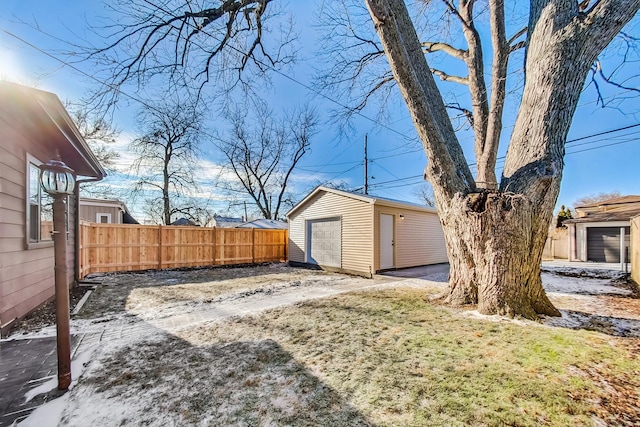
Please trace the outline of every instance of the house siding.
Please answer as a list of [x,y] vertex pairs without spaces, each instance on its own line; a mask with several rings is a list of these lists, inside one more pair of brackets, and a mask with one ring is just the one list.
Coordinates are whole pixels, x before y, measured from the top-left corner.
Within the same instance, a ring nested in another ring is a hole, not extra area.
[[[53,242],[40,243],[27,248],[26,211],[27,153],[43,162],[55,157],[54,145],[36,144],[13,125],[21,123],[23,119],[16,117],[5,102],[4,107],[0,106],[0,284],[0,327],[4,327],[17,318],[22,317],[54,296],[54,259]],[[73,212],[71,212],[70,233],[68,243],[69,264],[70,268],[69,283],[73,282]]]
[[373,205],[367,202],[323,191],[319,193],[305,203],[302,207],[289,217],[289,258],[291,262],[306,263],[306,221],[315,219],[340,217],[342,228],[342,270],[370,276],[373,270]]
[[97,215],[98,213],[111,215],[111,223],[116,224],[122,224],[122,216],[121,209],[117,207],[105,206],[85,205],[81,203],[80,208],[80,219],[91,222],[97,222]]
[[[380,245],[379,241],[380,229],[380,214],[389,214],[395,216],[394,233],[395,268],[402,268],[423,265],[435,264],[448,262],[443,230],[438,217],[436,213],[416,211],[409,209],[376,205],[374,214],[375,220],[374,268],[377,272],[380,268]],[[405,217],[402,219],[398,218],[401,213]]]

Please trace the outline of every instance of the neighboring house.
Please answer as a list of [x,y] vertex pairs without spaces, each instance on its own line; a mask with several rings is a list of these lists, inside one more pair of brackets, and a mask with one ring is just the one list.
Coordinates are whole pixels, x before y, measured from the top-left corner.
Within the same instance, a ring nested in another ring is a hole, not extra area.
[[221,228],[234,228],[243,223],[245,221],[241,218],[228,217],[214,216],[213,220],[211,221],[210,226]]
[[624,262],[628,256],[630,237],[630,222],[631,218],[640,214],[640,195],[630,195],[583,206],[575,207],[576,217],[563,223],[568,227],[569,243],[569,261],[586,261],[615,263]]
[[[52,229],[52,212],[51,199],[42,189],[39,182],[39,165],[55,158],[58,151],[62,161],[76,172],[78,183],[101,180],[106,173],[78,131],[58,97],[51,93],[7,82],[0,82],[0,332],[5,333],[14,321],[54,297],[54,248],[50,233]],[[78,188],[74,196],[70,196],[67,201],[67,239],[69,270],[69,284],[73,283],[76,273],[76,256],[78,221]]]
[[79,211],[80,219],[86,221],[98,223],[121,224],[136,224],[138,223],[130,214],[124,202],[118,200],[85,198],[80,198],[79,207]]
[[257,220],[250,221],[236,226],[236,228],[250,228],[271,229],[288,229],[288,223],[284,221],[275,220],[269,219],[255,219]]
[[326,268],[370,277],[377,271],[448,262],[443,231],[435,209],[410,203],[338,190],[320,186],[315,189],[287,214],[289,225],[289,259],[291,264],[317,265]]
[[169,225],[178,226],[199,226],[194,222],[184,217],[174,221]]

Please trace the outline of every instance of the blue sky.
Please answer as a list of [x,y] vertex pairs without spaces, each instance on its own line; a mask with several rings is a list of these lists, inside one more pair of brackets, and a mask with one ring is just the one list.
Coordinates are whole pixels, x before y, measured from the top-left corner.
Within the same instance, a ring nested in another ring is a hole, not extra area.
[[[315,107],[323,121],[320,132],[312,142],[312,151],[301,163],[293,182],[295,191],[302,193],[318,182],[343,181],[352,188],[361,187],[363,182],[363,138],[368,133],[369,157],[370,194],[417,202],[416,190],[422,185],[420,179],[426,160],[419,144],[404,105],[400,103],[391,105],[391,118],[385,122],[377,119],[376,111],[365,110],[363,116],[354,118],[352,132],[341,136],[330,121],[329,110],[336,107],[333,100],[316,96],[304,86],[311,86],[316,58],[313,49],[305,48],[297,65],[283,74],[274,76],[273,90],[268,96],[276,109],[306,101]],[[86,94],[93,84],[90,79],[9,35],[5,31],[12,33],[48,53],[69,60],[61,54],[67,48],[63,42],[93,37],[86,23],[105,13],[97,0],[71,2],[58,0],[0,0],[0,77],[54,92],[62,99],[76,100]],[[558,204],[571,204],[579,197],[600,192],[619,191],[623,194],[640,194],[640,174],[637,169],[640,158],[640,126],[626,130],[568,143],[563,180]],[[640,99],[624,89],[603,86],[606,99],[615,102],[615,108],[603,108],[596,104],[596,92],[588,87],[583,94],[569,136],[569,141],[598,133],[640,123]],[[312,1],[289,8],[299,28],[304,28],[300,41],[308,45],[315,45],[319,36],[314,30],[316,6]],[[136,105],[121,106],[115,114],[115,123],[122,131],[121,144],[134,137],[136,130],[132,112]],[[205,160],[210,173],[203,173],[204,179],[214,179],[221,156],[210,146],[204,146]],[[474,161],[469,133],[462,131],[459,136],[470,163]],[[507,140],[513,114],[507,113],[504,133]],[[91,74],[90,64],[81,62],[74,64],[85,72]],[[637,37],[640,28],[636,22],[626,30]],[[55,37],[47,36],[19,20],[28,22]],[[637,88],[638,80],[631,79],[625,84]],[[608,54],[615,61],[620,50]],[[220,204],[215,209],[222,212],[227,208]],[[124,154],[122,162],[126,163],[131,159]],[[500,155],[504,154],[507,146],[503,143]],[[620,94],[629,98],[619,103]]]

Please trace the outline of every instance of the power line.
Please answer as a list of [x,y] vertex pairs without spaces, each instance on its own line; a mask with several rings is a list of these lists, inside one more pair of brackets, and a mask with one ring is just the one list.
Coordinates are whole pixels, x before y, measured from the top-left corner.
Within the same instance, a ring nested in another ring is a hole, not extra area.
[[324,181],[323,184],[324,185],[345,174],[353,170],[362,165],[363,165],[363,162],[359,162],[359,163],[352,167],[336,175],[331,178]]
[[[382,186],[382,188],[394,188],[409,185],[414,185],[418,183],[407,183],[390,186],[384,184],[392,184],[413,179],[422,178],[422,175],[415,175],[411,176],[402,178],[386,181],[379,183],[372,184],[371,187]],[[604,144],[594,147],[592,147],[580,150],[572,151],[565,153],[565,155],[570,155],[579,153],[608,147],[622,144],[630,142],[639,141],[638,139],[634,138],[630,138],[628,139],[608,144]],[[572,141],[584,139],[583,137]],[[574,146],[584,145],[582,144],[577,144]],[[623,130],[630,127],[624,127]],[[601,133],[593,135],[599,135],[603,133]],[[611,133],[608,130],[607,133]],[[632,126],[635,127],[636,125]]]
[[[48,57],[68,67],[98,83],[105,86],[118,93],[138,103],[151,110],[161,113],[158,109],[141,99],[131,95],[125,92],[117,86],[106,82],[84,71],[67,61],[63,60],[39,47],[19,36],[3,28],[3,32]],[[315,94],[320,96],[342,108],[348,109],[348,106],[326,95],[304,83],[280,71],[256,58],[256,61],[265,67],[270,69],[279,75],[288,79]],[[373,123],[398,135],[408,141],[417,140],[416,136],[412,138],[394,129],[375,120],[360,112],[356,112],[357,115]],[[339,157],[351,147],[347,147],[331,159],[327,164],[319,165],[319,167],[333,165],[332,161]],[[410,150],[409,152],[399,153],[394,155],[377,157],[377,159],[394,157],[403,155],[421,150]],[[170,15],[174,14],[156,5],[159,10]],[[206,31],[202,31],[207,35],[218,41],[217,37]],[[219,139],[204,131],[202,133],[212,139]],[[229,48],[238,52],[242,53],[239,48],[229,45]],[[322,173],[322,171],[313,170],[298,168],[310,172]],[[337,164],[351,164],[359,161],[351,161],[349,162],[342,162]],[[192,24],[187,23],[188,26],[195,28]]]
[[[575,147],[594,144],[605,141],[609,141],[633,135],[640,134],[640,131],[634,131],[626,134],[614,136],[610,138],[602,138],[591,141],[583,142],[577,144],[573,144],[568,148],[573,148]],[[505,157],[501,157],[503,158],[498,159],[496,163],[497,166],[501,166],[506,162]],[[575,141],[583,140],[589,137],[583,137],[570,141],[567,145],[571,144]],[[632,141],[638,138],[633,138],[622,141],[627,142]],[[602,145],[594,148],[598,148],[601,147],[609,145]]]
[[638,139],[633,138],[635,139],[629,139],[617,142],[589,148],[578,150],[566,153],[566,155],[579,153],[607,147],[618,145],[626,143],[636,141],[637,143]]
[[376,161],[371,160],[371,162],[376,164],[379,167],[388,173],[396,178],[398,178],[398,176],[396,175],[388,169],[380,164],[379,162],[374,162]]
[[[318,90],[279,70],[259,59],[255,57],[251,58],[263,67],[269,69],[279,75],[293,82],[318,96],[319,96],[347,110],[351,110],[348,106],[335,99],[334,99]],[[355,114],[364,119],[389,131],[398,135],[407,140],[417,140],[416,136],[412,138],[388,126],[383,124],[359,111],[355,111]],[[221,44],[222,41],[217,36],[202,28],[199,28],[187,20],[183,20],[185,25],[205,34]],[[158,5],[145,0],[146,3],[171,16],[176,17],[173,13]],[[226,47],[242,55],[246,54],[242,50],[232,45],[227,44]]]
[[[22,38],[5,29],[0,29],[5,33],[46,56],[107,87],[136,102],[156,112],[161,113],[159,109],[138,98],[125,92],[115,85],[107,83],[69,63],[55,56]],[[255,60],[263,66],[303,87],[308,90],[343,108],[349,107],[311,87],[263,62],[256,58]],[[640,122],[639,124],[630,125],[597,133],[566,141],[565,145],[592,137],[605,135],[623,130],[634,128],[640,126]],[[416,137],[412,138],[369,117],[360,112],[356,112],[357,115],[379,126],[399,135],[408,140],[416,140]],[[625,143],[632,140],[624,141],[572,152],[566,154],[573,154]],[[420,151],[423,149],[415,149],[403,153],[399,153],[387,156],[381,156],[370,160],[377,160],[395,157]],[[387,183],[391,183],[408,179],[423,177],[420,175],[402,178],[381,183],[372,184],[372,186],[379,186]],[[330,181],[354,169],[363,163],[358,161],[354,166],[325,181],[325,183]],[[331,161],[335,160],[350,147],[346,147],[343,151],[334,157]],[[203,31],[209,36],[219,41],[215,36],[208,32]],[[242,54],[240,49],[230,46],[228,47]],[[201,132],[205,135],[215,139],[216,138],[206,132]],[[498,161],[506,159],[506,156],[501,156],[496,159]],[[166,13],[172,14],[159,7],[157,8]],[[476,163],[470,163],[469,166],[477,166]],[[354,162],[342,162],[341,164],[349,164]],[[187,23],[187,25],[195,28],[192,24]],[[599,141],[592,141],[589,143],[594,143]],[[387,169],[379,165],[390,173]]]
[[[630,125],[593,134],[566,141],[565,146],[574,142],[597,136],[600,136],[628,129],[633,128],[640,126],[640,122],[636,124]],[[496,158],[496,161],[506,159],[506,156],[501,156]],[[470,166],[476,166],[476,162],[468,164]]]
[[[12,33],[5,29],[0,29],[5,33],[46,56],[54,60],[95,81],[98,83],[106,86],[126,97],[158,113],[162,113],[160,110],[141,99],[127,93],[115,86],[107,83],[69,63],[55,56],[22,38]],[[359,160],[353,167],[339,173],[333,177],[325,181],[325,183],[329,182],[349,172],[362,164]],[[200,131],[204,135],[214,139],[219,138],[213,136],[205,131]],[[346,147],[343,151],[334,157],[335,160],[338,157],[350,147]]]

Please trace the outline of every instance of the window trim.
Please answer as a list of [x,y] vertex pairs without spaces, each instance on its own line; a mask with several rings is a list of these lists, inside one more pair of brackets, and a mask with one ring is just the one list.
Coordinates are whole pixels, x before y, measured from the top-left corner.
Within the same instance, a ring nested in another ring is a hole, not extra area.
[[111,213],[96,213],[96,223],[102,223],[101,220],[102,217],[106,217],[107,218],[107,222],[104,224],[111,224],[112,222],[112,220]]
[[53,239],[49,240],[41,240],[41,236],[39,234],[39,240],[35,241],[31,241],[30,235],[31,209],[31,205],[30,201],[31,197],[31,165],[38,167],[44,163],[34,156],[26,152],[25,183],[25,211],[24,215],[25,221],[24,225],[25,235],[25,247],[27,250],[44,248],[53,247],[54,245]]

